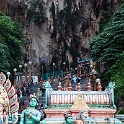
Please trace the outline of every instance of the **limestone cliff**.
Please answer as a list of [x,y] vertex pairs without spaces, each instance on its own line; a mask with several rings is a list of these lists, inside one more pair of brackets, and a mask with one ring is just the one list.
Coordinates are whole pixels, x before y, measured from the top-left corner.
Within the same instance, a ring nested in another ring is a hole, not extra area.
[[[120,5],[122,0],[33,0],[35,1],[27,0],[0,0],[0,10],[4,12],[6,14],[17,20],[18,22],[22,23],[24,30],[27,36],[27,44],[24,50],[27,57],[25,61],[25,62],[32,61],[34,66],[34,72],[40,72],[41,68],[41,66],[40,68],[41,63],[45,63],[46,65],[50,65],[50,63],[55,63],[56,70],[62,68],[63,62],[66,62],[66,70],[70,70],[69,69],[71,65],[73,68],[74,63],[76,63],[79,58],[83,58],[90,57],[90,47],[88,43],[88,41],[94,37],[95,35],[99,34],[99,26],[100,20],[105,18],[102,13],[103,12],[107,12],[107,14],[110,18],[111,14],[110,9],[115,12]],[[37,16],[32,14],[34,10],[36,15],[37,14],[38,14],[39,20],[35,17]],[[33,10],[30,14],[30,16],[28,16],[29,12],[29,10]],[[42,15],[44,15],[44,19]]]

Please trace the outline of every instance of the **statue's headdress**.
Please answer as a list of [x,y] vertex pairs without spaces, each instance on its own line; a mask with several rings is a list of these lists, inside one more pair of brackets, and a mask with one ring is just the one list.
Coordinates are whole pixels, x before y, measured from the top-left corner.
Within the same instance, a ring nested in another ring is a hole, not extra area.
[[32,94],[30,96],[30,100],[29,101],[33,98],[35,98],[37,101],[38,103],[38,97],[37,99],[36,95]]
[[66,111],[63,115],[66,120],[68,117],[72,117],[73,118],[71,114],[67,114]]

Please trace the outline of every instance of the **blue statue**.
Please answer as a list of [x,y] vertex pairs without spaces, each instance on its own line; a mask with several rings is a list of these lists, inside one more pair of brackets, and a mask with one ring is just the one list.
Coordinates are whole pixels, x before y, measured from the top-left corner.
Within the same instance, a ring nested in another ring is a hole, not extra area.
[[69,115],[65,113],[64,112],[65,122],[64,124],[72,124],[73,119],[72,115]]
[[40,123],[41,115],[40,111],[36,109],[37,104],[38,106],[38,101],[36,97],[37,96],[31,96],[30,101],[30,107],[24,110],[23,111],[21,117],[20,124],[36,124]]
[[114,103],[114,93],[115,83],[114,82],[110,82],[108,86],[108,90],[110,91],[111,95],[111,103],[114,109],[116,109],[116,107]]

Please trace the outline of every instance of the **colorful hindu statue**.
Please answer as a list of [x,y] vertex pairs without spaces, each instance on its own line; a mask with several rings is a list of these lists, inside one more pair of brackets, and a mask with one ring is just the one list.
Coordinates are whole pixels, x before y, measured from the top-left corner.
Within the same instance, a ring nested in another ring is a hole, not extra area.
[[69,115],[65,113],[64,115],[65,119],[65,120],[64,124],[72,124],[73,119],[72,115]]
[[18,98],[16,92],[16,88],[15,90],[14,86],[12,86],[11,81],[9,79],[9,75],[8,73],[8,77],[6,80],[6,75],[1,72],[0,73],[0,124],[6,124],[10,123],[15,124],[18,122],[18,113],[19,107]]
[[50,82],[49,81],[45,81],[47,82],[44,82],[43,86],[46,90],[46,88],[51,88]]
[[0,84],[0,119],[2,122],[2,124],[8,124],[8,120],[9,106],[9,101],[7,93],[3,86]]
[[38,100],[36,96],[32,95],[30,98],[29,106],[30,104],[29,108],[26,109],[22,111],[21,120],[20,119],[20,124],[36,124],[40,123],[41,115],[40,111],[36,109],[36,107],[38,104]]
[[96,124],[95,120],[94,119],[89,117],[88,112],[88,110],[84,109],[83,110],[82,109],[76,118],[77,122],[76,120],[76,124]]

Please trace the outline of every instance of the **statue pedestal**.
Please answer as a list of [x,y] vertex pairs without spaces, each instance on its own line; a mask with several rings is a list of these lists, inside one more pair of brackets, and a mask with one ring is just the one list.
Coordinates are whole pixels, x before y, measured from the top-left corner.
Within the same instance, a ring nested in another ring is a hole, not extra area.
[[[47,118],[63,118],[63,115],[65,112],[69,114],[72,114],[73,117],[76,117],[80,111],[82,109],[47,109],[43,110],[45,111]],[[114,118],[114,116],[116,112],[116,110],[115,109],[111,109],[107,108],[108,109],[104,108],[106,109],[87,109],[89,112],[89,117],[94,118],[106,118],[106,117],[110,118]]]

